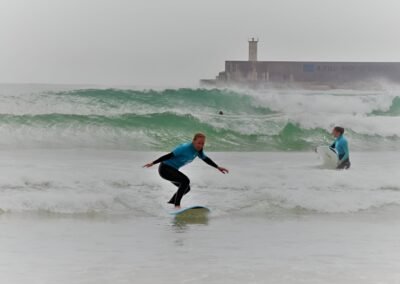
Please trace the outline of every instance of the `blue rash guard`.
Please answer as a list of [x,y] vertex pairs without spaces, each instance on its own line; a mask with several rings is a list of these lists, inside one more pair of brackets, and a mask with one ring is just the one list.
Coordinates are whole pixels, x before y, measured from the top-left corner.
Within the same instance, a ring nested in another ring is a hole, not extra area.
[[159,173],[161,177],[171,182],[178,187],[178,190],[173,196],[168,203],[175,204],[175,206],[180,206],[180,202],[183,196],[190,191],[190,181],[188,177],[178,170],[179,168],[193,161],[197,157],[201,158],[207,164],[218,169],[222,172],[223,170],[218,167],[211,159],[204,154],[203,149],[197,151],[194,147],[192,142],[182,144],[177,147],[171,152],[159,158],[151,163],[153,165],[159,163],[161,163],[159,167]]
[[189,143],[185,143],[180,145],[173,150],[172,153],[173,153],[173,157],[167,160],[163,161],[163,163],[176,169],[178,169],[183,166],[191,162],[197,157],[202,158],[200,159],[205,160],[207,157],[203,151],[198,152],[194,147],[192,143],[190,141]]
[[330,147],[336,149],[337,154],[340,161],[341,162],[346,161],[344,160],[349,159],[349,152],[347,139],[343,136],[345,135],[340,135],[342,136],[337,137],[333,144]]

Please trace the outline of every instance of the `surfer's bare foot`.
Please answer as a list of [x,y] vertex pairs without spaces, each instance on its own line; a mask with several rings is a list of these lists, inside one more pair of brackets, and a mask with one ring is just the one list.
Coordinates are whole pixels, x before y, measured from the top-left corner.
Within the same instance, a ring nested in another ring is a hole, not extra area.
[[181,206],[175,206],[175,209],[181,209]]

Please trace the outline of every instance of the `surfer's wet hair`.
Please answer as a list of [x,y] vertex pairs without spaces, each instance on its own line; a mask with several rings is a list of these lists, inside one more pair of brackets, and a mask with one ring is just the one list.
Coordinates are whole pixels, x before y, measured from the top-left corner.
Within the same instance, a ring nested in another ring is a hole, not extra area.
[[333,129],[341,134],[345,133],[344,132],[344,128],[339,126],[335,126],[337,127],[333,127],[335,128]]
[[199,138],[206,138],[205,134],[198,132],[200,133],[196,133],[193,138],[193,141],[197,140]]

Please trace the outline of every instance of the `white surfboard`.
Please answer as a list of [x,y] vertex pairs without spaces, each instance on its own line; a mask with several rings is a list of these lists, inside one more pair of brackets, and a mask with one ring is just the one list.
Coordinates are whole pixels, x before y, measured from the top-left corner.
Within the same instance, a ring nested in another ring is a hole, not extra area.
[[180,216],[191,216],[195,217],[198,216],[202,216],[206,215],[211,211],[206,207],[196,205],[198,206],[192,206],[183,208],[170,212],[171,215]]
[[327,168],[334,169],[337,167],[338,159],[336,151],[328,146],[320,146],[318,147],[317,148],[317,152],[323,163],[323,166]]

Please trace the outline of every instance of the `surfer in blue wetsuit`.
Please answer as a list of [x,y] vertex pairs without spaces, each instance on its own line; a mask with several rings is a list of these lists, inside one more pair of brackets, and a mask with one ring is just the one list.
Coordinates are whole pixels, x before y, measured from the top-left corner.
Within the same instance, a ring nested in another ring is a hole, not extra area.
[[171,152],[144,166],[148,168],[160,162],[159,169],[159,173],[161,177],[171,182],[178,187],[177,191],[168,202],[175,205],[175,208],[180,208],[180,204],[182,197],[190,191],[190,180],[186,175],[179,171],[179,168],[193,161],[197,156],[210,166],[214,167],[224,174],[229,172],[228,169],[219,166],[206,156],[203,150],[205,144],[206,136],[201,133],[196,133],[192,142],[182,144],[177,147]]
[[344,128],[342,127],[336,126],[332,131],[332,135],[336,138],[332,145],[331,144],[330,148],[335,150],[338,156],[338,160],[337,169],[349,169],[351,165],[349,157],[349,151],[347,139],[344,136]]

